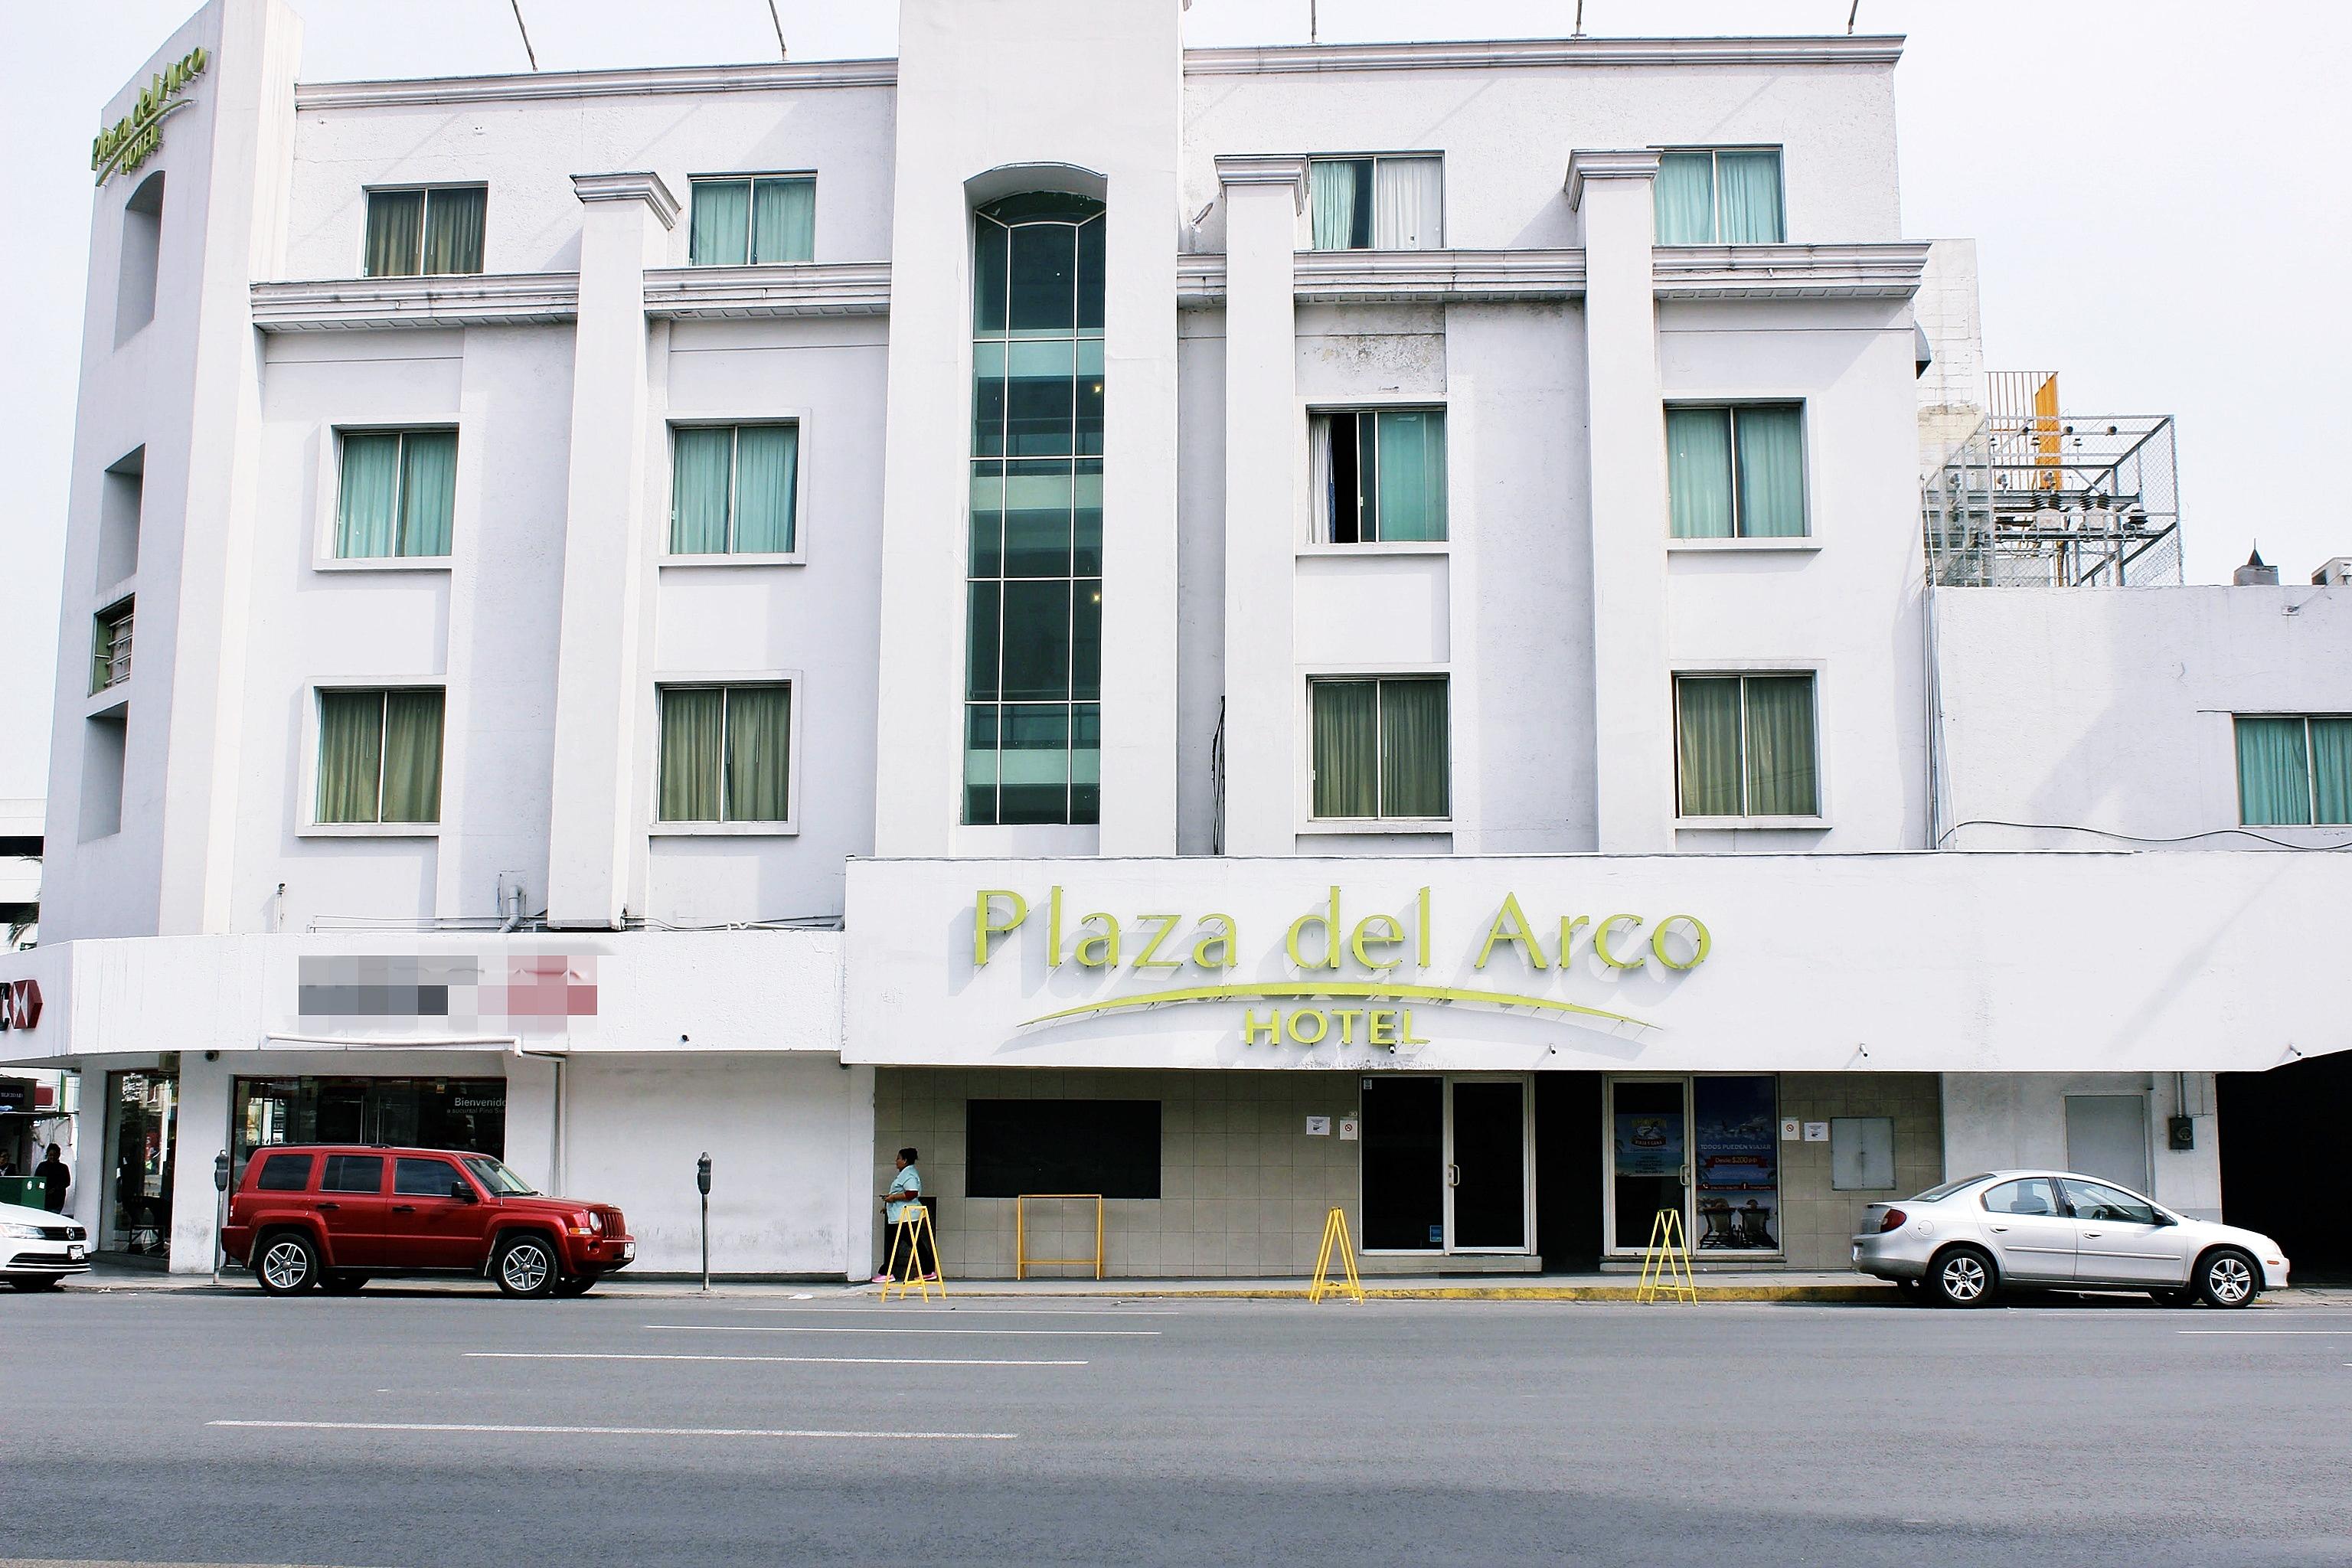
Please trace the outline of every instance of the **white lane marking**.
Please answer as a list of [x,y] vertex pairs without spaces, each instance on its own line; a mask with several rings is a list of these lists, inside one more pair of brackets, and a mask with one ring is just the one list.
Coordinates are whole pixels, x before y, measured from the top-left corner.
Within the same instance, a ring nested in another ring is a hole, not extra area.
[[395,1423],[270,1420],[216,1420],[205,1423],[209,1427],[320,1431],[742,1437],[902,1440],[1015,1440],[1019,1434],[999,1432],[886,1431],[805,1429],[701,1428],[446,1423]]
[[819,1325],[688,1325],[648,1323],[641,1326],[648,1331],[760,1332],[793,1332],[824,1334],[926,1334],[1046,1337],[1160,1337],[1161,1331],[1114,1330],[1051,1330],[978,1328],[837,1327]]
[[596,1352],[465,1352],[467,1359],[502,1359],[533,1361],[574,1361],[751,1363],[817,1364],[1063,1367],[1087,1366],[1087,1361],[1070,1359],[970,1359],[959,1358],[753,1355]]
[[[936,1316],[1024,1315],[1129,1318],[1141,1316],[1168,1317],[1183,1315],[1174,1310],[1145,1310],[982,1309],[956,1307],[906,1310],[908,1316],[928,1317]],[[746,1312],[808,1314],[821,1312],[852,1312],[871,1313],[875,1309],[859,1307],[809,1309],[765,1306],[730,1308],[731,1311]]]
[[2352,1334],[2352,1329],[2327,1331],[2242,1330],[2177,1331],[2180,1335],[2196,1336],[2311,1336],[2343,1337]]

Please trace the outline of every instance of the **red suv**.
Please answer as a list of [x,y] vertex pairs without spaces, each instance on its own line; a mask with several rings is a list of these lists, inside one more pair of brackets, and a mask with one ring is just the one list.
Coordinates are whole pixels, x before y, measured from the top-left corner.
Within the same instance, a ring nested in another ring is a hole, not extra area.
[[251,1267],[263,1291],[288,1296],[317,1286],[331,1294],[351,1294],[376,1275],[459,1271],[493,1278],[503,1294],[515,1297],[576,1296],[635,1259],[634,1242],[617,1208],[539,1194],[496,1158],[478,1153],[359,1145],[276,1146],[256,1151],[230,1203],[223,1240],[227,1258]]

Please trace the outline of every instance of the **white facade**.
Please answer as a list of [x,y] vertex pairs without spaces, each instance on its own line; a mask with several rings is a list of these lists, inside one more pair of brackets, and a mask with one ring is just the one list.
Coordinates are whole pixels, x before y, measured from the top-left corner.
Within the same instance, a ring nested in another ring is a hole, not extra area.
[[[861,1276],[871,1264],[877,1144],[919,1126],[976,1237],[995,1221],[967,1161],[962,1106],[1047,1067],[1065,1098],[1107,1069],[1318,1071],[1344,1117],[1361,1073],[1519,1075],[1528,1099],[1520,1244],[1444,1248],[1504,1268],[1582,1249],[1538,1241],[1550,1075],[1788,1075],[1780,1100],[1873,1109],[1882,1073],[1912,1173],[2046,1152],[2071,1082],[2147,1098],[2151,1131],[2232,1071],[2352,1046],[2326,989],[2300,975],[2247,976],[2352,910],[2342,863],[2220,836],[2196,858],[2130,850],[2237,825],[2231,712],[2352,712],[2342,590],[1926,591],[1917,478],[1979,396],[1972,250],[1907,240],[1897,220],[1892,38],[1601,41],[1185,51],[1177,0],[905,0],[901,59],[344,84],[301,80],[297,23],[280,0],[215,0],[156,52],[155,68],[207,50],[148,161],[98,187],[64,601],[42,949],[0,963],[47,1000],[0,1056],[173,1083],[173,1265],[208,1266],[209,1168],[261,1081],[502,1079],[506,1157],[625,1207],[653,1269],[688,1264],[694,1154],[718,1161],[715,1258],[727,1270]],[[966,820],[976,208],[1039,191],[1102,204],[1099,808],[1057,823]],[[1414,1050],[1244,1041],[1252,1004],[1225,994],[1035,1026],[1036,1014],[1171,988],[1324,981],[1283,939],[1335,887],[1348,917],[1410,918],[1425,887],[1448,924],[1412,974],[1360,962],[1348,983],[1509,992],[1510,1004],[1423,998]],[[1811,678],[1811,810],[1684,813],[1675,678]],[[1317,815],[1316,679],[1444,680],[1444,808],[1391,816]],[[757,821],[663,821],[663,688],[790,683],[789,810]],[[1799,526],[1738,537],[1677,537],[1664,407],[1796,410]],[[792,547],[746,559],[670,553],[675,430],[784,420],[797,429]],[[320,823],[321,693],[350,688],[443,692],[436,821]],[[596,1004],[554,1034],[451,1024],[427,1008],[306,1019],[303,963],[469,961],[485,973],[580,975],[593,957]],[[1443,410],[1443,536],[1333,542],[1318,527],[1318,418]],[[446,554],[341,557],[346,441],[383,430],[457,432]],[[1436,157],[1440,208],[1413,248],[1316,249],[1317,158]],[[1776,150],[1777,239],[1660,245],[1656,187],[1690,149]],[[693,265],[698,177],[814,176],[809,259]],[[484,186],[479,271],[364,278],[371,191]],[[1184,914],[1179,970],[1045,963],[1036,926],[1055,886],[1084,914]],[[2147,1173],[2182,1207],[2219,1206],[2215,1131]],[[129,595],[139,612],[129,676],[91,695],[91,624]],[[974,897],[1011,889],[1033,910],[1003,959],[973,964]],[[1282,1260],[1184,1242],[1157,1218],[1151,1270],[1250,1271]],[[1670,915],[1703,921],[1712,946],[1696,964],[1686,924],[1639,968],[1592,956],[1593,930],[1642,945]],[[1756,1250],[1798,1263],[1832,1248],[1852,1201],[1824,1184],[1809,1238]],[[1510,893],[1548,950],[1472,962]],[[1188,956],[1210,911],[1241,927],[1231,961]],[[145,251],[154,249],[152,321],[124,315]],[[1339,1162],[1331,1201],[1363,1211],[1354,1166]]]

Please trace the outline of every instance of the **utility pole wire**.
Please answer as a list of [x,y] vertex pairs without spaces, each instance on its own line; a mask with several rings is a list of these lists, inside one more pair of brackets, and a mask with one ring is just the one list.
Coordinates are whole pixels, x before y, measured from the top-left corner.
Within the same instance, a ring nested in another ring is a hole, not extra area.
[[510,0],[510,5],[530,66],[530,69],[535,73],[538,69],[536,58],[520,7],[520,0]]
[[780,59],[788,61],[789,56],[775,0],[767,0],[768,5],[779,48]]

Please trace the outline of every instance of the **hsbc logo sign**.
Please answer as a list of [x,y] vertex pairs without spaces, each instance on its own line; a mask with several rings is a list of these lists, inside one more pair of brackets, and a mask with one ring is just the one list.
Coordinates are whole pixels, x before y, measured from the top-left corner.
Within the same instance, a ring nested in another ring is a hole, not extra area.
[[30,1030],[37,1026],[43,1005],[40,988],[37,980],[27,978],[0,984],[0,1029]]

